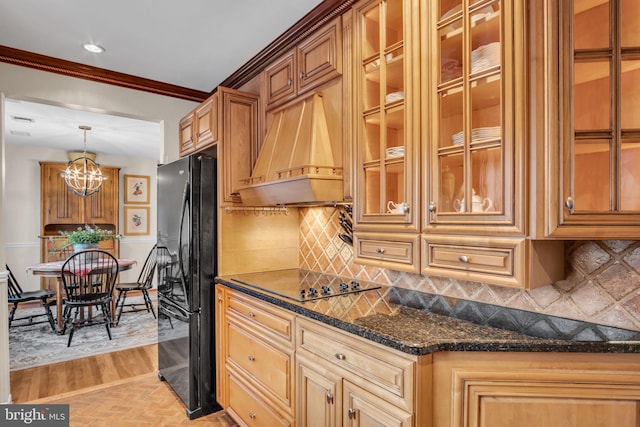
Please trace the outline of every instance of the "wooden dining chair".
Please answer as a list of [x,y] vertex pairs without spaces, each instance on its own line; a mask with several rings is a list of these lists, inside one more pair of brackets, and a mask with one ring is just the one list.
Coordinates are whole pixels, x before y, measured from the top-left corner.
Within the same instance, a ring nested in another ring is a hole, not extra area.
[[[145,310],[152,313],[153,317],[156,318],[156,316],[148,290],[152,288],[157,262],[157,245],[154,245],[147,257],[138,278],[136,282],[130,282],[118,283],[115,288],[117,291],[116,310],[118,310],[117,323],[119,323],[124,307],[131,307],[130,311],[138,311]],[[128,293],[133,291],[140,291],[143,297],[144,308],[140,308],[141,303],[125,303]]]
[[[81,327],[95,325],[105,325],[109,339],[111,340],[111,313],[110,306],[119,268],[118,261],[111,253],[97,249],[77,252],[67,258],[61,269],[61,277],[64,290],[65,317],[63,327],[63,335],[67,327],[71,327],[67,346],[70,346],[75,331]],[[98,308],[102,315],[93,316],[93,308]],[[85,317],[83,312],[85,308],[89,311]]]
[[[23,291],[8,265],[5,266],[8,274],[8,303],[12,305],[9,315],[9,327],[12,327],[12,322],[29,319],[27,323],[14,324],[13,326],[24,326],[42,323],[49,323],[55,333],[55,322],[50,307],[50,299],[56,296],[56,292],[52,290]],[[40,301],[45,313],[33,315],[26,315],[22,317],[15,318],[15,314],[17,309],[20,304],[26,303],[36,301]],[[34,318],[46,316],[48,320],[34,321]]]

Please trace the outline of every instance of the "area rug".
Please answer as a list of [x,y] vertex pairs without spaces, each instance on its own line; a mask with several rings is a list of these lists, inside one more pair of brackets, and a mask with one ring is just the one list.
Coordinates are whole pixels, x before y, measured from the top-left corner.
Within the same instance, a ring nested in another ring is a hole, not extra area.
[[[12,371],[65,361],[140,346],[157,343],[157,322],[151,314],[145,311],[129,312],[125,310],[118,326],[111,328],[112,340],[108,339],[106,328],[102,325],[81,328],[75,331],[70,347],[67,347],[69,332],[64,335],[59,335],[53,332],[48,323],[10,328],[9,335],[10,371]],[[42,313],[42,307],[23,309],[19,308],[15,317]],[[142,297],[127,297],[127,303],[142,302]]]

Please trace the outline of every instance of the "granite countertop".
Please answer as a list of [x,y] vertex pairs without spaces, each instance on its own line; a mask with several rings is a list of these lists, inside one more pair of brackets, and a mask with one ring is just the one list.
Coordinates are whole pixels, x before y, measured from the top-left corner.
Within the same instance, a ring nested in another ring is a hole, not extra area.
[[[217,277],[216,282],[304,316],[308,317],[409,354],[421,355],[442,351],[501,351],[524,352],[585,352],[640,353],[640,333],[559,318],[551,319],[547,316],[493,306],[476,309],[477,304],[488,306],[487,304],[446,300],[450,306],[457,304],[466,307],[473,303],[474,312],[501,312],[492,318],[505,317],[501,310],[508,310],[509,319],[525,318],[529,323],[561,325],[566,329],[569,323],[574,330],[580,331],[576,339],[569,339],[555,327],[543,329],[530,327],[527,331],[535,331],[539,336],[454,317],[455,309],[448,316],[433,311],[444,311],[440,308],[445,298],[423,293],[407,295],[408,291],[382,286],[377,289],[301,302],[282,295],[283,288],[296,286],[291,292],[296,293],[301,285],[282,278],[299,277],[303,287],[318,286],[323,283],[352,280],[329,275],[301,270],[282,270],[280,271]],[[430,301],[429,308],[416,308],[416,301]]]

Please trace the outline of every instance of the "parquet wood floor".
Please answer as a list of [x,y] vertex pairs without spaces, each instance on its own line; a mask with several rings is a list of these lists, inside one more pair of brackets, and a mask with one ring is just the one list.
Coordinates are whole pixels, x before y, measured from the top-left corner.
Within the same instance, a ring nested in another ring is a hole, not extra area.
[[190,421],[186,416],[184,407],[177,396],[170,389],[167,384],[158,380],[156,373],[151,373],[128,379],[114,383],[69,393],[61,396],[54,396],[30,402],[40,404],[70,404],[70,427],[82,427],[86,426],[97,427],[152,427],[194,426],[233,427],[237,426],[229,416],[223,411],[198,418]]
[[23,370],[11,372],[10,376],[12,396],[14,403],[55,404],[70,404],[70,426],[106,426],[110,427],[147,426],[193,426],[236,427],[236,425],[224,411],[192,420],[186,417],[184,406],[168,385],[157,378],[157,344],[132,349]]

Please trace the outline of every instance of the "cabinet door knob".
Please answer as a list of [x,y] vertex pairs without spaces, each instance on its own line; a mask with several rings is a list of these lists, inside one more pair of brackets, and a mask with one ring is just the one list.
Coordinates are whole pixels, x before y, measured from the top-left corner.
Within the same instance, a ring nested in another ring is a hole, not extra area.
[[565,207],[570,211],[568,212],[573,213],[574,207],[574,201],[570,195],[566,200],[565,203]]
[[460,262],[467,263],[469,262],[469,260],[468,256],[463,255],[458,258]]
[[290,86],[292,85],[292,80],[290,77],[287,82],[287,85]]
[[254,356],[250,355],[248,356],[248,360],[252,362],[256,360],[255,359]]
[[434,202],[432,201],[430,201],[428,205],[428,208],[429,212],[435,212],[436,208],[436,206]]
[[344,354],[340,353],[336,353],[335,355],[336,359],[341,360],[346,360],[346,356]]
[[252,412],[251,412],[248,414],[249,418],[254,419],[256,418],[256,414]]
[[304,73],[302,72],[299,73],[299,78],[302,79],[304,78]]
[[384,248],[377,248],[376,251],[377,253],[382,254],[386,251],[385,250]]
[[255,318],[255,314],[252,312],[248,312],[248,317],[253,318]]
[[334,398],[332,394],[327,392],[326,397],[327,404],[333,404],[334,400]]
[[351,419],[355,419],[356,413],[356,412],[353,408],[349,408],[348,411],[348,418]]

